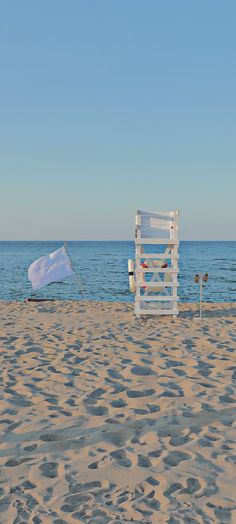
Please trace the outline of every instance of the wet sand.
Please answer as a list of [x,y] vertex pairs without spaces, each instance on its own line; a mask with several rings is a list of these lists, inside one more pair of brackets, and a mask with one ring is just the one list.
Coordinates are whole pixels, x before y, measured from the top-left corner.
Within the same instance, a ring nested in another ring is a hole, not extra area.
[[132,304],[83,302],[26,303],[0,302],[0,381],[1,389],[0,412],[0,524],[47,523],[57,524],[76,523],[94,524],[119,523],[154,523],[185,524],[236,523],[236,393],[236,303],[204,305],[202,322],[198,319],[196,305],[181,305],[179,318],[155,318],[135,319]]

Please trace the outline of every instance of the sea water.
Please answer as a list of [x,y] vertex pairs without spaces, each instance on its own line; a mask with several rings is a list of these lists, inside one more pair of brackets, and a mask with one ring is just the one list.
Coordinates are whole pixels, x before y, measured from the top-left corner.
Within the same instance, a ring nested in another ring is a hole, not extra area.
[[[64,243],[61,241],[1,241],[0,246],[0,300],[23,300],[28,297],[45,298],[52,298],[64,300],[129,301],[133,301],[133,296],[129,290],[127,266],[127,260],[134,257],[134,242],[130,241],[69,241],[67,244],[79,282],[73,277],[58,283],[52,283],[37,292],[33,292],[27,274],[28,267],[33,261],[58,249]],[[219,301],[236,301],[236,241],[181,241],[180,245],[179,274],[179,296],[181,301],[196,301],[199,297],[199,285],[194,283],[194,276],[201,271],[209,274],[209,279],[203,290],[203,299],[210,302]],[[81,290],[83,287],[84,295]]]

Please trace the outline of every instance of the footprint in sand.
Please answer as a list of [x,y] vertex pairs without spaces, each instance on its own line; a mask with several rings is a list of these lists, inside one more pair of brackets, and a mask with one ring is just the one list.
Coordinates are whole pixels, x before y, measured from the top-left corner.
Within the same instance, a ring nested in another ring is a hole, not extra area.
[[112,378],[112,379],[123,380],[125,379],[123,378],[122,374],[115,370],[112,369],[107,371],[108,376]]
[[160,411],[160,406],[156,404],[147,404],[147,408],[149,409],[150,413],[155,413]]
[[175,435],[171,437],[170,441],[170,445],[175,446],[180,446],[185,444],[191,440],[191,437],[188,435],[184,436],[178,435],[175,436]]
[[156,375],[156,374],[151,368],[144,366],[135,366],[131,368],[131,372],[135,375],[140,376],[145,376]]
[[97,416],[107,416],[108,412],[108,409],[104,406],[89,406],[91,405],[87,406],[87,412],[92,415]]
[[[110,459],[108,455],[106,454],[105,454],[96,461],[88,465],[88,468],[94,470],[92,469],[97,469],[102,467],[110,463]],[[90,451],[89,455],[95,457],[97,454],[91,451]],[[106,451],[105,449],[104,451]]]
[[15,467],[20,465],[20,461],[18,461],[14,459],[9,459],[7,462],[6,460],[5,467]]
[[35,484],[28,480],[27,480],[25,481],[24,481],[22,485],[24,489],[24,490],[28,490],[35,489],[37,487],[36,484]]
[[147,483],[148,483],[153,486],[157,486],[161,483],[159,481],[154,478],[155,477],[149,476],[151,477],[148,477],[145,479]]
[[46,493],[43,498],[43,502],[45,503],[49,501],[52,497],[53,493],[53,489],[51,486],[46,488]]
[[84,494],[76,493],[78,494],[70,495],[64,499],[64,503],[61,507],[61,511],[65,512],[66,513],[72,513],[80,508],[80,507],[83,503],[87,503],[91,498],[91,494]]
[[187,481],[187,487],[182,489],[180,492],[182,494],[184,493],[189,494],[193,494],[200,490],[201,489],[201,485],[198,479],[196,478],[188,478]]
[[126,454],[125,450],[121,449],[120,450],[114,451],[110,453],[110,456],[115,459],[116,463],[120,466],[126,467],[131,467],[132,465],[132,463],[128,458]]
[[162,460],[169,466],[177,466],[183,461],[190,459],[191,457],[189,454],[177,451],[174,451],[170,453]]
[[225,508],[221,506],[217,506],[214,510],[215,516],[220,520],[218,521],[222,524],[224,524],[232,522],[232,514],[231,516],[232,509],[236,509],[234,508]]
[[48,478],[50,478],[52,479],[57,477],[58,476],[57,467],[58,469],[58,464],[55,462],[46,462],[40,465],[40,470],[42,471],[42,475]]
[[130,398],[136,398],[148,396],[151,396],[155,394],[155,390],[154,389],[150,389],[148,390],[139,391],[137,390],[131,390],[127,391],[127,396]]
[[162,452],[162,450],[158,449],[160,450],[154,450],[148,453],[148,455],[149,457],[158,458],[161,456]]
[[25,463],[31,460],[31,457],[27,458],[24,458],[20,460],[12,459],[8,459],[10,460],[6,461],[5,466],[8,467],[15,467],[20,466],[20,465]]
[[[173,494],[180,490],[184,489],[182,484],[178,483],[172,483],[167,490],[164,491],[164,496],[168,498],[169,499],[171,499]],[[175,495],[174,496],[175,498]]]
[[88,394],[86,398],[84,399],[84,403],[87,404],[91,404],[93,405],[105,392],[105,390],[101,388],[96,388],[92,393]]
[[58,441],[62,440],[63,437],[58,434],[58,435],[55,433],[46,433],[48,434],[44,434],[40,435],[40,440],[47,442],[51,442]]
[[112,402],[111,401],[111,406],[115,408],[119,408],[126,407],[127,405],[127,403],[122,399],[118,399],[116,400]]
[[148,468],[152,466],[152,464],[148,457],[147,457],[143,455],[138,455],[138,466],[139,466],[143,468]]

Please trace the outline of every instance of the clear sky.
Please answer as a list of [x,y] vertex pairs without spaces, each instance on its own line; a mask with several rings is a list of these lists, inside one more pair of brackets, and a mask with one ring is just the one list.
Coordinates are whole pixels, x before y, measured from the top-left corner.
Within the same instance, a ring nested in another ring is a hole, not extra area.
[[0,0],[0,239],[128,239],[133,237],[134,217],[136,208],[153,211],[179,208],[181,215],[181,237],[185,239],[236,239],[236,0],[39,0]]

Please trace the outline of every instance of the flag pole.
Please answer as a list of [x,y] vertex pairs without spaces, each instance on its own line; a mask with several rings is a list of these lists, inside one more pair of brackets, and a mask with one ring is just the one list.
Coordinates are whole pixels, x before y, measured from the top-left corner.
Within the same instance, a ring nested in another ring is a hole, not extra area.
[[83,297],[85,297],[85,294],[83,288],[82,281],[79,277],[76,270],[75,269],[71,256],[68,249],[67,243],[65,240],[64,245],[65,249],[67,254],[70,261],[71,267],[74,272],[77,283],[78,286],[82,293]]

